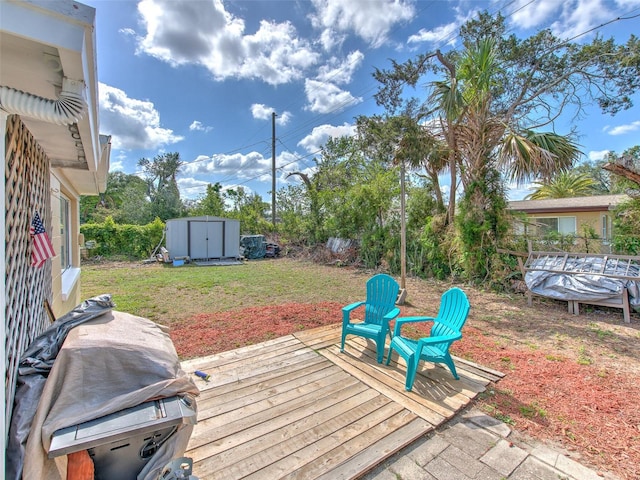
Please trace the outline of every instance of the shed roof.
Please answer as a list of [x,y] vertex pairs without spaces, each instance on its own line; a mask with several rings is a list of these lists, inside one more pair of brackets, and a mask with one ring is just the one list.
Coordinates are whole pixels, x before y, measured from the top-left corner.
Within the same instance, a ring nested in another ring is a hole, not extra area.
[[169,219],[165,222],[177,222],[200,221],[216,221],[221,222],[219,221],[232,222],[239,222],[239,220],[220,217],[214,216],[194,216],[192,217],[181,217],[177,218]]

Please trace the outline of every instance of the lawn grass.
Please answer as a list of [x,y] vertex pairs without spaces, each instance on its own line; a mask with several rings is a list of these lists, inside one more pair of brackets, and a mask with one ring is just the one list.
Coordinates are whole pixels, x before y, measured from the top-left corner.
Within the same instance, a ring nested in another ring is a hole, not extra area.
[[187,265],[180,267],[156,263],[147,265],[126,263],[88,264],[82,266],[81,286],[83,299],[108,292],[119,310],[170,325],[196,314],[226,311],[248,307],[292,303],[310,303],[333,301],[345,304],[364,298],[366,281],[371,274],[363,271],[318,265],[309,262],[283,258],[275,259],[250,261],[240,265],[218,266],[203,266]]

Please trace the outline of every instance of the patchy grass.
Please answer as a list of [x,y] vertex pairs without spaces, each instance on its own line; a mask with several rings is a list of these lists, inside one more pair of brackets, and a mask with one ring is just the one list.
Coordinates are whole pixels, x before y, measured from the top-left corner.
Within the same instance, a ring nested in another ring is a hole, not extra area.
[[199,267],[195,265],[176,267],[155,263],[151,264],[109,263],[83,265],[81,278],[83,298],[88,298],[99,294],[110,293],[119,310],[171,325],[197,314],[220,312],[248,307],[275,305],[283,303],[310,303],[326,301],[336,301],[346,304],[361,298],[364,294],[364,284],[371,274],[357,270],[340,269],[286,259],[250,261],[242,265],[216,266]]

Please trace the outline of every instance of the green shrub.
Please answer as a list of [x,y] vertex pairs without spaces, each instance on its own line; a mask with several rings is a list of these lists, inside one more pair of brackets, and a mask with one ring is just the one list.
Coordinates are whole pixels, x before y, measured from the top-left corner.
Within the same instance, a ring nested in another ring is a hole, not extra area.
[[146,225],[121,225],[114,222],[113,218],[108,216],[103,223],[97,223],[81,225],[80,230],[85,238],[85,242],[95,242],[95,247],[91,251],[92,255],[109,256],[122,255],[132,258],[148,258],[161,241],[165,225],[159,218]]

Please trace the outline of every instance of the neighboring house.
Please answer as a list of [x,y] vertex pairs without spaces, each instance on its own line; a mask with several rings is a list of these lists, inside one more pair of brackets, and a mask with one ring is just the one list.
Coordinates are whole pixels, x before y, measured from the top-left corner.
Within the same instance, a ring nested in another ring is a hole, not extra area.
[[[50,324],[45,301],[49,304],[56,318],[66,313],[82,301],[79,285],[81,235],[79,231],[79,196],[104,193],[109,166],[110,137],[98,135],[98,84],[95,47],[95,9],[73,1],[1,0],[0,5],[0,128],[3,133],[0,142],[5,159],[5,181],[1,189],[5,213],[0,221],[5,232],[5,248],[0,258],[5,273],[2,309],[5,313],[0,350],[5,360],[5,387],[0,395],[5,411],[1,418],[2,444],[4,449],[15,389],[17,361],[31,341]],[[56,255],[39,268],[31,265],[31,247],[30,226],[36,211],[39,213]],[[0,465],[4,472],[4,454]]]
[[526,222],[515,224],[515,233],[531,236],[543,236],[551,231],[564,235],[573,235],[580,236],[584,235],[585,229],[596,234],[606,246],[612,237],[612,227],[613,209],[622,202],[629,200],[628,195],[606,195],[553,199],[513,201],[509,202],[509,210],[526,214]]

